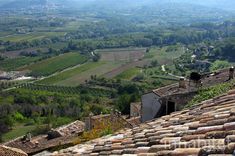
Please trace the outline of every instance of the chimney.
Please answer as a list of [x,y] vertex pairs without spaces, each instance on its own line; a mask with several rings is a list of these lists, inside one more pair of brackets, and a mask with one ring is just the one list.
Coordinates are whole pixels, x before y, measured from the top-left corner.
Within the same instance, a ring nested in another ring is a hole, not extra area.
[[92,129],[92,119],[93,115],[92,111],[89,115],[89,117],[86,117],[85,120],[85,130],[88,131]]
[[186,81],[184,77],[181,77],[179,81],[179,88],[186,88]]
[[234,79],[234,67],[232,66],[229,70],[229,80]]

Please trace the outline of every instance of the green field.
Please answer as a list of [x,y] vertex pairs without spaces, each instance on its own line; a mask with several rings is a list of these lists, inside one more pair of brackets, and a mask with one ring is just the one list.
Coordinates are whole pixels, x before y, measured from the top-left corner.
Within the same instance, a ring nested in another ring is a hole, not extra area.
[[80,64],[84,63],[87,59],[85,56],[81,55],[78,53],[67,53],[62,55],[61,55],[44,60],[28,66],[21,69],[22,70],[31,70],[30,75],[35,76],[47,76],[59,71],[61,71],[67,68]]
[[141,73],[141,69],[139,68],[133,68],[129,69],[116,76],[115,78],[120,79],[122,79],[131,80],[132,78],[140,73]]
[[121,63],[115,62],[105,62],[104,64],[97,66],[81,73],[75,75],[58,83],[57,84],[57,85],[72,86],[75,84],[76,85],[78,85],[85,82],[85,80],[89,80],[91,75],[101,76],[106,73],[111,71],[114,70],[120,66],[121,66]]
[[118,52],[116,53],[121,52],[129,52],[138,51],[145,52],[146,50],[146,48],[138,48],[134,47],[130,47],[128,48],[114,48],[100,49],[96,50],[95,52],[99,53],[106,52]]
[[12,71],[16,70],[21,67],[32,63],[37,61],[42,58],[40,57],[19,57],[21,58],[8,59],[1,61],[0,62],[0,68],[1,70]]
[[162,48],[156,47],[151,48],[150,51],[151,52],[146,53],[144,59],[147,59],[156,60],[160,63],[158,64],[172,64],[174,59],[179,57],[183,54],[185,53],[184,48],[185,47],[183,47],[179,45],[175,48],[177,49],[173,51],[168,51],[166,50],[170,47],[168,46]]
[[[122,68],[122,65],[126,63],[123,61],[115,61],[115,60],[111,58],[112,59],[107,59],[106,61],[94,62],[89,62],[80,66],[63,72],[44,79],[37,82],[37,83],[42,84],[50,85],[71,86],[78,85],[85,82],[87,80],[89,80],[91,75],[103,76],[104,75],[108,73],[112,73],[116,71],[119,67]],[[145,55],[143,59],[147,61],[147,62],[151,62],[151,60],[158,60],[159,64],[159,65],[164,64],[171,64],[173,63],[173,59],[178,57],[182,54],[184,53],[183,49],[181,46],[177,46],[176,50],[172,51],[166,50],[170,48],[169,47],[165,47],[161,48],[155,47],[151,49],[149,53],[145,54]],[[126,69],[118,75],[114,75],[113,77],[121,79],[130,80],[141,72],[140,68],[139,68],[131,66],[130,67]],[[104,50],[106,49],[102,49],[97,52],[108,54],[105,52],[110,51],[110,49]],[[128,48],[123,48],[119,50],[121,55],[124,51],[128,52]],[[113,51],[112,52],[118,53],[118,49],[112,49]],[[130,51],[135,51],[134,48],[129,48]],[[138,51],[144,50],[140,49],[136,48],[139,50],[135,50]],[[134,54],[133,57],[137,57]]]
[[89,62],[87,63],[82,65],[76,68],[60,73],[54,76],[52,76],[37,82],[37,83],[44,84],[55,84],[67,79],[78,74],[80,74],[88,70],[101,65],[105,63],[103,62]]
[[38,39],[38,40],[41,39],[45,38],[46,37],[62,36],[66,33],[64,32],[32,32],[34,33],[22,34],[15,34],[4,37],[0,37],[1,40],[6,41],[16,42],[23,41],[30,41]]
[[73,69],[69,70],[66,71],[53,76],[42,80],[37,82],[37,83],[44,84],[53,84],[65,86],[71,86],[78,85],[84,82],[86,81],[84,80],[90,79],[91,74],[92,75],[95,75],[100,76],[122,65],[120,64],[122,63],[106,62],[103,61],[99,62],[89,62]]

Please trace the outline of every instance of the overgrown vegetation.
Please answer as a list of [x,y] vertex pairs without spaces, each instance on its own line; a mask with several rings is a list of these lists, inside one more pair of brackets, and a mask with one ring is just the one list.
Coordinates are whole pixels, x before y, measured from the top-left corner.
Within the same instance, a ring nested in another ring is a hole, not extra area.
[[[104,122],[100,122],[100,124],[95,126],[92,130],[83,132],[84,133],[73,141],[74,144],[78,144],[88,141],[98,138],[100,138],[100,137],[114,133],[114,132],[111,125],[113,125],[113,123],[106,121]],[[117,125],[116,125],[117,127],[119,126]],[[121,128],[120,126],[119,128]]]
[[235,82],[233,79],[231,82],[228,82],[216,85],[211,87],[205,88],[201,88],[198,92],[196,96],[194,96],[194,97],[185,107],[185,108],[189,108],[195,106],[193,105],[199,104],[199,103],[204,101],[215,97],[223,94],[234,88]]

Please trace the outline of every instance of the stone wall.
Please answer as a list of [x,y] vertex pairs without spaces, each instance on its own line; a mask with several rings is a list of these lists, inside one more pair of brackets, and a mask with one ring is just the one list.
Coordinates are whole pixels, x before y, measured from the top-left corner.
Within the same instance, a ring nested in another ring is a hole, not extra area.
[[196,92],[187,92],[189,93],[179,94],[171,95],[167,97],[162,98],[165,100],[162,100],[166,103],[168,101],[174,102],[176,106],[175,109],[175,111],[178,111],[183,109],[187,103],[191,101],[192,99],[196,94]]
[[141,115],[141,102],[136,102],[138,103],[131,103],[130,106],[130,117],[137,117]]

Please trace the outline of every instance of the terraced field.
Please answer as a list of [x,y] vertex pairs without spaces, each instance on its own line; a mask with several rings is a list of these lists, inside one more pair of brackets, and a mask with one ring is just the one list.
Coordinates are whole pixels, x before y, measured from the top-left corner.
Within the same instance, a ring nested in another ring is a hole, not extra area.
[[30,74],[30,75],[38,77],[39,76],[48,76],[56,72],[61,71],[67,68],[80,64],[84,63],[87,59],[88,58],[84,56],[79,54],[80,53],[68,53],[61,55],[44,60],[31,65],[25,67],[20,69],[21,70],[27,70],[31,71]]

